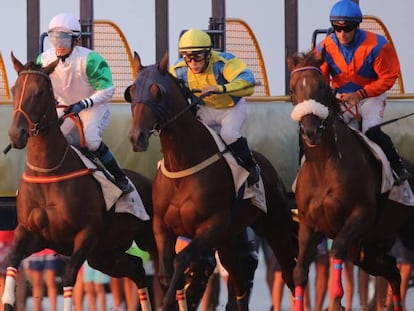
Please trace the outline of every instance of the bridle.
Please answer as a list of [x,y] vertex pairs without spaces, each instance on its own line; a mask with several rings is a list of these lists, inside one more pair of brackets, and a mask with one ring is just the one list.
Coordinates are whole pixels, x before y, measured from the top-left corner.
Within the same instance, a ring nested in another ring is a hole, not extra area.
[[[19,76],[25,76],[21,93],[18,103],[16,108],[14,108],[13,114],[21,113],[25,118],[28,124],[29,128],[29,137],[38,136],[41,132],[49,127],[54,122],[59,123],[59,120],[53,122],[49,122],[41,124],[41,121],[34,122],[28,114],[24,110],[22,106],[28,80],[31,74],[39,75],[46,79],[47,83],[48,81],[49,89],[54,99],[52,86],[50,78],[47,74],[41,71],[37,70],[33,70],[29,69],[30,70],[23,70],[18,73]],[[44,113],[40,119],[46,119],[46,113]]]
[[[309,114],[312,114],[316,116],[320,119],[320,123],[318,129],[319,132],[323,132],[326,128],[326,127],[330,120],[332,115],[332,109],[328,108],[328,112],[327,116],[322,117],[317,113],[313,112],[309,112]],[[321,75],[322,77],[322,74],[321,69],[315,66],[307,66],[303,67],[297,68],[291,71],[291,76],[292,76],[296,73],[304,71],[315,71]],[[303,129],[304,129],[303,123],[299,120],[299,128],[301,133],[303,133]],[[291,89],[290,91],[292,96],[295,96],[294,92],[295,91]],[[301,103],[297,103],[298,107]],[[311,101],[316,102],[316,101],[312,99]],[[328,88],[328,85],[324,87]],[[330,90],[326,90],[327,92]],[[292,102],[293,102],[293,98],[292,98]],[[321,104],[319,103],[319,105],[323,105]],[[327,100],[329,100],[328,97]],[[308,102],[310,101],[305,101]]]
[[[180,80],[174,77],[168,72],[165,75],[165,81],[159,81],[151,83],[156,84],[159,88],[163,99],[161,105],[157,105],[153,100],[139,100],[139,102],[147,106],[152,110],[159,120],[154,126],[152,130],[148,131],[152,134],[159,135],[163,129],[168,127],[188,111],[192,109],[196,106],[203,103],[202,99],[207,96],[211,95],[211,93],[204,94],[198,97],[193,94],[190,89],[183,84]],[[176,83],[178,88],[181,92],[185,99],[190,102],[190,103],[181,110],[171,117],[168,110],[170,107],[170,95],[169,97],[170,87],[168,81],[169,76]],[[145,73],[142,77],[142,79],[138,84],[145,85],[146,81],[149,77],[149,74]],[[140,93],[136,95],[142,96],[143,91],[144,87],[141,87]],[[135,105],[136,97],[135,100],[132,100],[132,105]]]

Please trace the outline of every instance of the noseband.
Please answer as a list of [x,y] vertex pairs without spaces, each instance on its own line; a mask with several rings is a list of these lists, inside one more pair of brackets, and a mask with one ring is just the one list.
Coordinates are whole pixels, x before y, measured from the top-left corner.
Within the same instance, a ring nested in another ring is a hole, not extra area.
[[[303,125],[301,121],[300,121],[302,117],[308,114],[312,114],[318,117],[321,121],[318,130],[320,131],[324,131],[326,127],[326,124],[331,113],[329,108],[313,99],[309,99],[297,104],[291,114],[292,119],[299,122],[300,129],[303,130]],[[299,72],[312,70],[317,72],[322,75],[320,68],[313,66],[307,66],[303,67],[297,68],[291,71],[291,76]]]

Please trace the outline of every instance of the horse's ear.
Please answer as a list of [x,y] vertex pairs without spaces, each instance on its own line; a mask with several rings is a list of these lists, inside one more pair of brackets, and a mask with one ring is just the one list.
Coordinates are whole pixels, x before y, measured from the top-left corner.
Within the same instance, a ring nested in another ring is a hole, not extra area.
[[164,55],[159,64],[159,70],[163,72],[167,72],[168,70],[168,51],[166,51]]
[[134,63],[134,68],[137,74],[138,74],[140,70],[141,70],[143,66],[142,66],[140,57],[136,51],[134,51],[134,58],[133,65]]
[[21,71],[23,67],[23,65],[14,55],[12,51],[11,53],[11,58],[14,68],[15,69],[17,73]]
[[317,50],[315,50],[314,55],[315,55],[315,59],[317,62],[319,66],[323,63],[324,63],[326,55],[326,47],[327,46],[323,45],[322,49],[319,53]]
[[289,71],[291,71],[295,68],[296,64],[295,58],[290,54],[288,54],[287,57],[287,64]]
[[48,75],[52,73],[59,62],[59,59],[56,60],[45,67],[43,68],[45,73],[49,74]]

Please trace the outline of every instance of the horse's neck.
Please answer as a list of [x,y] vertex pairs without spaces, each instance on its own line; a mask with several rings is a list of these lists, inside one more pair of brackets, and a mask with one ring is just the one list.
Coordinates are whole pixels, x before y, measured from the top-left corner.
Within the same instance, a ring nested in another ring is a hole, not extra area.
[[63,135],[61,131],[56,127],[52,127],[45,133],[41,133],[40,135],[31,137],[29,138],[27,146],[27,161],[33,166],[40,168],[49,168],[54,167],[60,163],[67,155],[67,154],[72,152],[72,151],[66,139]]
[[[217,147],[211,135],[202,123],[200,123],[192,113],[193,112],[188,111],[175,120],[170,126],[161,132],[161,143],[162,151],[166,165],[177,170],[188,168],[188,166],[197,164],[208,157],[212,155],[217,151]],[[172,117],[185,109],[187,102],[184,100],[173,104],[172,111]]]
[[307,159],[317,162],[324,166],[326,164],[333,161],[335,162],[341,159],[345,148],[347,148],[346,144],[343,140],[349,135],[346,132],[350,131],[350,129],[346,128],[347,126],[334,117],[326,126],[324,137],[322,142],[316,147],[305,147],[305,154]]

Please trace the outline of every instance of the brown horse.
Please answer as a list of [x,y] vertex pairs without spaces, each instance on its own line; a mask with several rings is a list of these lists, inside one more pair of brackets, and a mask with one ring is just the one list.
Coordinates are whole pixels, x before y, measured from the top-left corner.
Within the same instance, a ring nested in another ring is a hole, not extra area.
[[[153,256],[157,256],[151,221],[144,221],[128,213],[114,213],[113,208],[107,213],[100,185],[86,168],[76,153],[70,146],[60,130],[60,121],[57,115],[54,96],[49,75],[57,65],[57,61],[43,68],[31,62],[24,65],[12,55],[12,61],[18,76],[12,90],[14,95],[12,121],[9,132],[12,147],[19,149],[27,148],[27,163],[22,180],[19,185],[16,201],[18,220],[13,248],[9,257],[8,275],[6,281],[6,290],[2,300],[7,310],[12,310],[14,301],[13,286],[13,276],[18,268],[22,259],[45,248],[50,248],[69,258],[66,264],[62,280],[64,288],[64,311],[71,311],[71,293],[79,268],[86,259],[92,267],[114,277],[128,277],[137,284],[140,295],[146,295],[145,272],[140,258],[125,253],[134,240],[140,248],[150,252]],[[128,175],[136,187],[146,208],[152,209],[152,184],[150,180],[139,174],[128,171]],[[150,310],[150,304],[140,301],[144,310]],[[152,216],[152,210],[147,213]]]
[[[192,98],[190,91],[179,83],[168,71],[168,54],[164,56],[160,63],[148,66],[142,66],[139,56],[135,52],[134,61],[137,72],[137,79],[125,95],[131,99],[133,122],[129,135],[134,151],[145,151],[149,143],[149,138],[152,133],[159,133],[165,168],[171,175],[158,170],[155,177],[153,187],[154,219],[154,232],[159,253],[159,269],[160,281],[166,292],[164,297],[162,310],[175,310],[175,290],[183,288],[183,272],[192,260],[212,248],[218,249],[222,263],[228,271],[238,299],[238,310],[248,310],[249,289],[243,284],[243,273],[245,268],[237,261],[239,250],[235,242],[235,236],[249,226],[258,234],[265,238],[274,251],[283,269],[283,276],[289,287],[293,290],[293,280],[292,276],[297,246],[293,237],[292,217],[287,205],[284,186],[277,173],[268,160],[262,155],[255,153],[255,157],[261,168],[267,203],[267,214],[255,207],[250,200],[237,200],[231,171],[208,130],[195,116],[196,100],[190,106],[187,99]],[[191,243],[179,254],[175,256],[174,247],[177,236],[185,236],[192,239]]]
[[291,117],[300,123],[300,132],[305,158],[297,177],[296,190],[296,200],[299,213],[299,254],[294,273],[296,297],[296,310],[303,310],[303,290],[307,283],[311,255],[322,235],[326,235],[333,240],[331,252],[335,269],[331,293],[334,300],[330,310],[340,309],[340,302],[343,292],[341,281],[342,260],[349,259],[372,275],[385,277],[392,287],[394,302],[394,310],[401,310],[400,299],[400,276],[394,257],[387,255],[397,233],[409,249],[414,249],[414,208],[388,200],[388,193],[381,193],[381,165],[354,131],[343,121],[340,106],[328,84],[326,84],[319,68],[324,59],[324,52],[319,55],[310,52],[306,54],[296,54],[287,58],[288,65],[291,71],[290,88],[294,109]]

